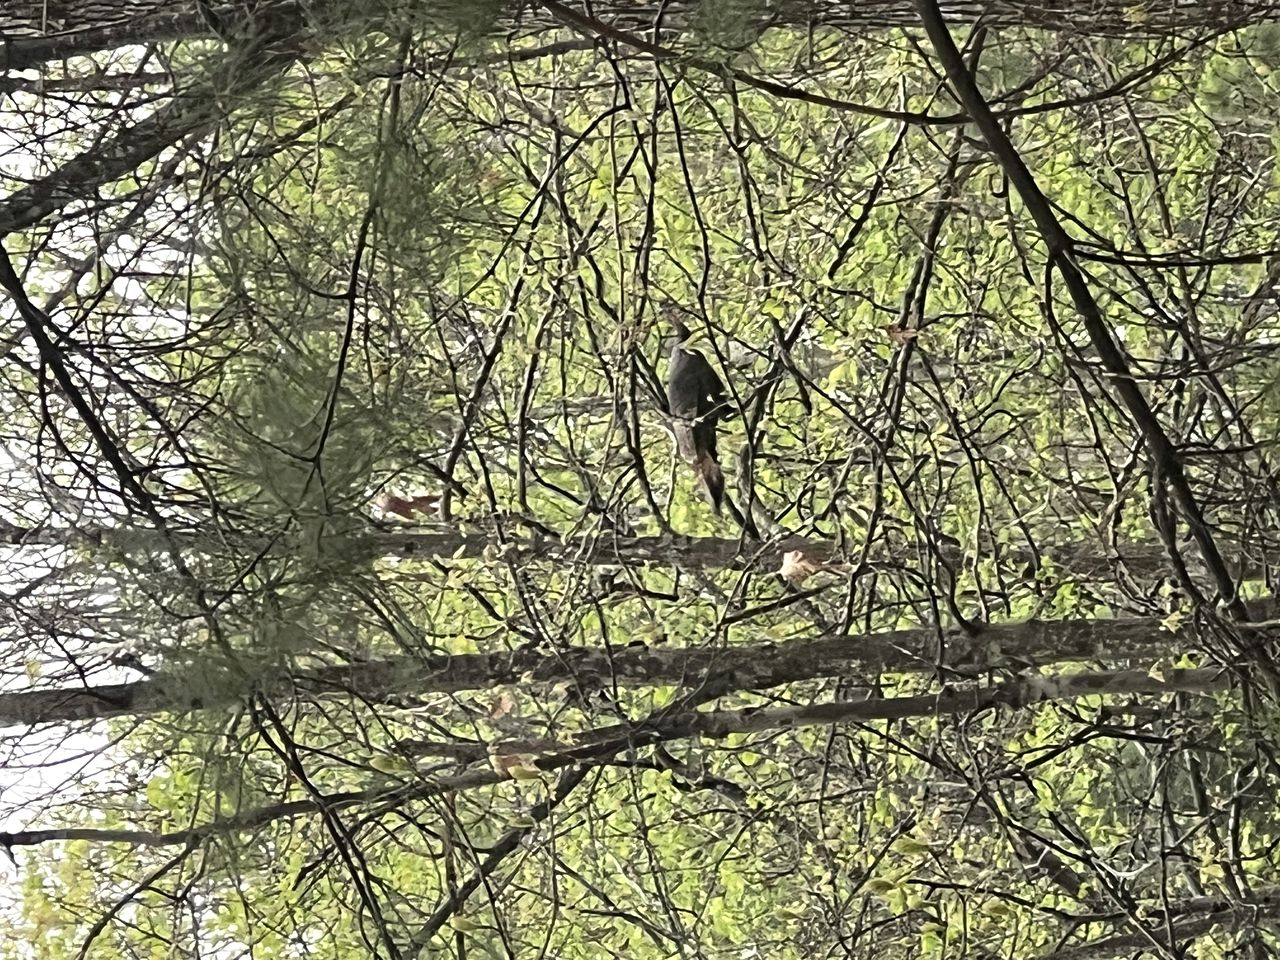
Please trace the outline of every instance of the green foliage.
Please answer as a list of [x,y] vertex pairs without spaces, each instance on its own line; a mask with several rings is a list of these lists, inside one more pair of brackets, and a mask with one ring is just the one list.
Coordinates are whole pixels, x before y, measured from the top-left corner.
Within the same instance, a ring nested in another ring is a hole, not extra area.
[[358,399],[333,383],[343,348],[336,330],[333,335],[318,334],[311,343],[283,345],[278,357],[258,357],[242,352],[227,365],[226,374],[233,380],[226,394],[229,415],[224,440],[229,477],[247,488],[240,502],[260,507],[271,515],[285,514],[305,519],[327,516],[360,494],[368,481],[379,435],[377,411],[359,405]]
[[[1137,612],[1164,626],[1150,670],[1216,663],[1203,651],[1187,660],[1168,629],[1191,608],[1121,552],[1154,543],[1153,509],[1168,498],[1048,256],[1045,242],[972,127],[895,123],[695,71],[574,51],[496,67],[497,44],[472,38],[455,52],[467,69],[424,78],[420,49],[394,78],[400,29],[485,29],[498,7],[353,5],[297,81],[272,90],[272,109],[234,114],[211,162],[193,245],[201,254],[182,292],[155,278],[146,293],[199,331],[146,359],[191,449],[163,506],[206,537],[182,541],[203,607],[163,550],[102,592],[138,618],[160,690],[221,708],[116,722],[109,785],[53,817],[60,823],[170,835],[196,827],[190,843],[69,842],[29,856],[12,934],[72,957],[93,931],[92,957],[168,955],[198,940],[203,955],[352,957],[389,954],[381,940],[500,955],[818,957],[849,944],[878,956],[1037,956],[1114,933],[1117,898],[1141,917],[1241,879],[1261,887],[1276,873],[1275,766],[1252,745],[1275,740],[1273,715],[1244,716],[1232,698],[1091,695],[1068,702],[768,729],[666,743],[673,762],[639,734],[712,684],[704,677],[630,686],[579,667],[574,647],[612,658],[636,641],[663,652],[931,629],[938,649],[890,634],[884,661],[851,659],[843,677],[760,691],[732,687],[701,707],[741,712],[945,696],[972,687],[1053,678],[1095,666],[993,644],[977,664],[948,665],[948,647],[993,622],[1088,619],[1103,641],[1110,622]],[[1252,251],[1275,248],[1273,144],[1237,136],[1254,116],[1272,116],[1273,30],[1251,27],[1105,96],[1084,96],[1154,63],[1163,43],[993,34],[978,73],[1027,165],[1078,244],[1077,259],[1158,418],[1180,445],[1214,531],[1269,530],[1252,491],[1276,431],[1276,371],[1267,349],[1277,323],[1265,313],[1244,324],[1237,294],[1265,280]],[[681,310],[745,409],[778,377],[755,436],[738,415],[721,425],[721,458],[739,504],[749,459],[753,494],[782,532],[838,542],[850,564],[803,597],[742,557],[704,566],[628,556],[628,534],[736,537],[731,520],[714,518],[674,451],[646,365],[663,374],[673,311]],[[758,29],[761,4],[697,5],[690,48],[847,100],[941,117],[957,109],[909,42]],[[565,743],[628,722],[634,735],[546,815],[560,773],[494,781],[486,748],[513,738]],[[372,697],[340,671],[391,655],[438,664],[474,652],[493,659],[472,688]],[[450,471],[453,521],[424,531],[459,550],[411,550],[375,537],[367,507],[380,491],[440,494]],[[522,673],[538,657],[563,658],[568,679],[550,685]],[[473,876],[476,889],[430,938],[429,918]],[[292,691],[289,676],[324,665],[333,689]],[[782,365],[775,344],[798,321],[804,330]],[[143,461],[153,439],[134,427],[125,449]],[[1102,573],[1072,566],[1091,542]],[[128,906],[96,932],[93,920],[119,901]],[[479,557],[461,537],[490,537]]]
[[1275,24],[1262,24],[1225,35],[1216,46],[1215,55],[1207,61],[1199,92],[1200,99],[1214,115],[1224,120],[1247,123],[1261,111],[1274,110],[1280,97],[1280,86],[1273,74],[1280,66],[1280,31]]

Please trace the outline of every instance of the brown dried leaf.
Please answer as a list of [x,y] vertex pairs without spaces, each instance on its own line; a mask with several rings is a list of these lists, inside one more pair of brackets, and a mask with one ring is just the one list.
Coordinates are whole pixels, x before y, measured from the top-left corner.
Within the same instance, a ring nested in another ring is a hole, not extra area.
[[778,572],[788,583],[797,584],[801,583],[823,568],[808,558],[802,550],[793,550],[784,554]]
[[410,497],[404,497],[394,494],[385,494],[378,500],[378,505],[383,514],[389,516],[394,515],[406,520],[412,521],[419,517],[428,517],[434,514],[438,506],[439,500],[438,495],[418,495]]
[[899,347],[903,346],[911,340],[916,338],[919,334],[921,330],[914,328],[904,328],[897,325],[886,325],[883,329],[892,343]]
[[516,703],[514,697],[510,692],[504,691],[496,697],[490,702],[487,714],[488,718],[492,720],[500,719],[510,713]]

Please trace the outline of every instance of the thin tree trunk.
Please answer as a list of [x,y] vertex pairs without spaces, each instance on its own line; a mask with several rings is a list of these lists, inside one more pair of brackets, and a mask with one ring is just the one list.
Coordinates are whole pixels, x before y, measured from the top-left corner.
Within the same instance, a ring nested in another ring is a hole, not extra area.
[[[777,571],[785,553],[798,550],[816,564],[845,560],[838,542],[793,536],[760,546],[731,538],[598,535],[563,539],[534,532],[518,536],[486,531],[463,534],[455,526],[433,527],[402,531],[377,531],[341,542],[343,553],[359,552],[371,557],[400,558],[483,559],[500,550],[502,557],[522,564],[542,561],[561,565],[630,566],[673,564],[688,570],[729,570]],[[1125,544],[1112,556],[1090,541],[1041,546],[1038,555],[1024,549],[1007,550],[1000,559],[1011,566],[1030,567],[1049,558],[1063,579],[1113,581],[1120,566],[1129,576],[1139,579],[1167,575],[1168,565],[1162,547],[1154,543]],[[81,527],[77,528],[21,527],[0,522],[0,543],[23,545],[102,547],[129,556],[165,550],[165,544],[156,532],[140,528]],[[196,533],[179,533],[172,536],[179,549],[216,557],[231,550],[255,556],[271,545],[266,537],[212,538]],[[913,548],[873,550],[869,562],[891,566],[914,565],[919,559]],[[1238,577],[1249,578],[1259,575],[1260,566],[1247,558],[1233,557],[1231,563]],[[955,567],[965,563],[964,550],[943,545],[941,558]]]
[[[616,684],[623,687],[674,684],[701,688],[717,696],[743,691],[759,691],[794,682],[835,677],[874,677],[881,673],[936,673],[948,681],[1002,669],[1016,669],[1066,661],[1111,662],[1182,654],[1197,640],[1190,627],[1170,632],[1152,617],[1134,619],[1037,621],[989,626],[975,636],[951,632],[940,646],[938,630],[926,628],[774,644],[744,644],[720,648],[628,647],[611,651],[593,647],[575,647],[549,655],[474,654],[416,658],[404,657],[267,676],[258,688],[268,695],[311,698],[341,695],[372,703],[407,694],[456,693],[518,683],[569,684],[586,693]],[[197,671],[198,679],[160,677],[136,682],[85,687],[0,693],[0,727],[68,722],[218,708],[234,704],[248,694],[236,673],[219,677],[207,668]]]

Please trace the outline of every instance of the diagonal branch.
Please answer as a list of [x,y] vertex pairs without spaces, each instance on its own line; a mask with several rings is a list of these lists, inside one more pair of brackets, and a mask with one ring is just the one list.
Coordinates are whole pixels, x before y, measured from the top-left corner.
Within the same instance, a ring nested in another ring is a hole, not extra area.
[[560,805],[578,787],[592,767],[581,765],[564,771],[559,778],[553,793],[537,803],[529,813],[534,826],[509,828],[489,849],[474,871],[441,902],[423,925],[412,937],[404,953],[407,958],[419,957],[428,947],[431,940],[453,916],[459,912],[471,896],[510,856],[521,848],[522,841]]
[[1178,452],[1131,373],[1127,360],[1075,260],[1075,243],[1055,216],[1050,204],[968,72],[935,0],[912,0],[957,97],[982,134],[1024,202],[1046,244],[1049,262],[1061,275],[1103,367],[1111,374],[1116,390],[1142,438],[1153,465],[1172,490],[1222,601],[1237,619],[1244,619],[1244,610],[1233,579],[1188,480]]
[[93,196],[98,189],[121,178],[185,138],[205,132],[226,115],[226,102],[244,96],[297,60],[297,50],[288,47],[268,49],[262,42],[231,52],[206,81],[189,90],[177,92],[167,107],[119,132],[113,139],[94,145],[44,177],[35,180],[0,201],[0,240],[16,231],[29,228],[72,203]]
[[[577,767],[586,768],[608,762],[618,752],[699,736],[719,740],[742,734],[921,717],[965,716],[995,708],[1021,708],[1052,702],[1100,696],[1163,695],[1180,692],[1208,695],[1227,691],[1234,680],[1227,669],[1177,669],[1157,677],[1146,671],[1090,672],[1052,676],[1025,676],[991,684],[963,685],[921,695],[897,697],[872,697],[856,701],[824,701],[796,707],[661,711],[634,723],[621,723],[581,733],[570,743],[548,743],[529,762],[544,772]],[[0,832],[0,850],[78,839],[153,847],[197,844],[211,837],[225,836],[319,813],[368,805],[373,816],[403,807],[407,803],[476,789],[508,778],[489,764],[475,764],[457,775],[435,778],[423,776],[401,785],[296,799],[256,808],[172,832],[82,827]],[[561,781],[561,788],[571,789],[579,780],[571,775]]]

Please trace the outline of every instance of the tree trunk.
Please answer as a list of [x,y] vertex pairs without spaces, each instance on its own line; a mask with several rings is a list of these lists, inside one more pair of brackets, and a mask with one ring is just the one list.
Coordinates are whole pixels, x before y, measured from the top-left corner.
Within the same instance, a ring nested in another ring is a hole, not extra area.
[[[215,35],[195,3],[161,0],[18,0],[0,3],[0,68],[23,69],[48,61],[134,44],[141,45]],[[1274,5],[1256,0],[1203,0],[1197,3],[1155,0],[1139,4],[1141,18],[1136,17],[1133,0],[943,0],[942,12],[953,25],[974,24],[980,17],[988,26],[1023,26],[1090,34],[1147,35],[1201,28],[1222,28],[1276,19]],[[917,24],[910,0],[760,0],[742,4],[740,11],[725,16],[726,26],[737,35],[749,36],[773,26],[826,27],[858,32]],[[684,31],[706,5],[696,0],[633,2],[606,0],[591,4],[593,16],[619,30],[651,37],[654,23],[660,20],[670,36]],[[260,0],[253,7],[277,26],[290,26],[299,34],[316,31],[316,24],[342,23],[346,0],[317,0],[306,4],[285,0]],[[563,24],[543,5],[510,3],[489,27],[495,35],[529,35],[563,28]],[[210,4],[223,20],[234,20],[240,4]],[[430,20],[436,4],[422,2],[404,7]]]
[[[593,647],[576,647],[550,654],[479,654],[397,658],[308,670],[261,680],[260,687],[269,695],[319,697],[347,694],[370,704],[403,695],[449,694],[518,683],[568,684],[584,693],[610,686],[635,687],[658,684],[699,686],[713,696],[767,689],[794,682],[837,677],[872,679],[881,673],[931,672],[950,682],[999,669],[1019,669],[1066,661],[1120,661],[1140,657],[1146,662],[1189,649],[1196,641],[1190,628],[1169,632],[1154,617],[1113,620],[1080,619],[991,625],[975,636],[949,632],[941,643],[938,629],[922,628],[773,644],[735,645],[723,648],[630,647],[609,651]],[[0,693],[0,727],[210,709],[237,703],[248,692],[239,676],[229,671],[221,678],[209,668],[191,671],[199,680],[176,677],[90,687]]]
[[[483,559],[500,550],[502,557],[522,564],[533,562],[612,567],[672,564],[687,570],[741,570],[764,572],[779,570],[784,553],[799,551],[816,564],[846,560],[838,542],[791,535],[763,547],[727,537],[577,536],[564,540],[533,531],[521,536],[485,531],[464,533],[449,525],[424,525],[412,530],[373,532],[332,545],[347,555],[355,552],[373,557],[402,558]],[[1112,582],[1121,564],[1128,576],[1141,580],[1168,575],[1168,564],[1163,548],[1155,543],[1126,543],[1113,555],[1091,541],[1041,546],[1039,557],[1024,549],[1009,548],[998,557],[1012,567],[1030,567],[1049,559],[1063,578]],[[0,543],[88,548],[101,546],[126,556],[165,552],[167,544],[158,533],[144,529],[21,527],[0,522]],[[229,550],[250,557],[271,548],[268,537],[218,538],[182,532],[171,537],[184,554],[226,555]],[[873,563],[893,566],[914,565],[917,556],[911,544],[898,548],[873,550],[868,559]],[[1261,565],[1244,555],[1230,559],[1238,576],[1248,578],[1260,576]],[[957,568],[966,562],[964,550],[946,545],[941,551],[943,560]]]

